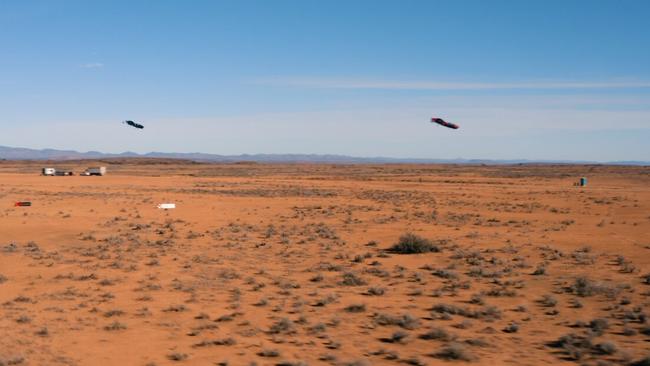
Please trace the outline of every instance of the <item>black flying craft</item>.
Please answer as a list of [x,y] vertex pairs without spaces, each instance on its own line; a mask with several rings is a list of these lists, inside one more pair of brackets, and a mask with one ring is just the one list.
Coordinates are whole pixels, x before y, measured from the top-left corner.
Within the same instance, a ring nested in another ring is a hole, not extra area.
[[130,126],[134,127],[138,129],[144,129],[144,126],[135,122],[130,120],[127,120],[122,122]]
[[435,123],[440,125],[446,127],[453,129],[458,129],[459,127],[458,125],[448,122],[445,121],[441,118],[433,117],[431,120],[432,123]]

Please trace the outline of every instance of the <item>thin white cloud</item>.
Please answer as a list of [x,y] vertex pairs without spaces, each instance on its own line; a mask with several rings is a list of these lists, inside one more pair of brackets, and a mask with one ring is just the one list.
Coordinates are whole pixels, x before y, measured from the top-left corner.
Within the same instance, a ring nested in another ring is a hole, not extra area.
[[603,81],[587,82],[565,81],[542,81],[520,82],[449,82],[427,81],[406,81],[372,80],[333,78],[289,77],[276,77],[256,80],[254,84],[264,85],[330,89],[371,89],[394,90],[500,90],[514,89],[537,90],[562,89],[617,89],[640,88],[650,88],[650,81]]
[[104,66],[104,64],[99,62],[95,62],[91,63],[86,63],[79,66],[86,69],[94,69],[103,68]]

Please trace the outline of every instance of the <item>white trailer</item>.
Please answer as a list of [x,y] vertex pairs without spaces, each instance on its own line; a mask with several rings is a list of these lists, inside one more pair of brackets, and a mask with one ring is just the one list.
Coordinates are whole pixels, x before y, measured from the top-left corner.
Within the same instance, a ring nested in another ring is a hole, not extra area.
[[42,175],[45,176],[53,176],[56,174],[56,170],[55,168],[45,167],[47,168],[42,168]]
[[89,167],[84,173],[84,175],[91,176],[95,175],[96,176],[104,176],[106,173],[106,167]]

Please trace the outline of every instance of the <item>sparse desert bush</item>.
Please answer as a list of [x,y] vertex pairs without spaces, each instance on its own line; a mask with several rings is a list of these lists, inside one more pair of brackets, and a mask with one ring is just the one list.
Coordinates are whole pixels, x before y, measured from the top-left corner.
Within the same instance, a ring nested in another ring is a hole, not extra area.
[[458,274],[452,271],[443,269],[434,269],[431,273],[432,275],[445,279],[458,279]]
[[538,300],[538,302],[539,304],[545,307],[552,307],[556,306],[558,302],[556,298],[551,295],[547,294]]
[[17,323],[22,324],[30,323],[31,322],[31,318],[25,315],[19,316],[16,320]]
[[540,264],[535,270],[532,274],[533,275],[537,275],[535,276],[541,275],[545,275],[546,273],[546,265],[542,264]]
[[193,345],[193,347],[198,347],[219,346],[230,346],[236,344],[236,342],[233,338],[229,337],[227,338],[211,340],[204,340],[198,343]]
[[355,263],[362,263],[365,258],[363,255],[356,255],[352,261]]
[[513,311],[520,312],[527,312],[528,310],[528,308],[524,305],[519,305],[514,309],[513,310]]
[[368,268],[364,270],[364,272],[380,278],[386,278],[390,276],[390,272],[387,271],[383,269],[375,267],[371,267],[373,268]]
[[504,332],[509,333],[514,333],[518,332],[519,328],[519,326],[517,323],[513,322],[511,323],[503,329]]
[[340,284],[342,285],[349,286],[359,286],[366,285],[367,283],[363,278],[359,276],[352,272],[347,272],[343,274],[342,282],[341,280]]
[[408,337],[408,333],[401,331],[396,331],[388,338],[383,338],[382,341],[390,343],[400,343],[405,339]]
[[154,299],[149,295],[145,295],[141,296],[137,298],[136,297],[136,301],[151,301]]
[[316,270],[321,270],[331,272],[337,272],[342,270],[342,266],[329,263],[321,263],[317,266]]
[[271,326],[268,332],[272,334],[292,333],[294,330],[293,322],[287,318],[282,318],[275,323]]
[[37,243],[33,241],[29,241],[26,245],[25,243],[25,252],[28,253],[33,253],[40,252],[40,248],[38,244]]
[[467,273],[468,276],[473,277],[494,278],[498,278],[503,276],[503,272],[494,269],[490,269],[480,266],[472,266]]
[[484,295],[492,297],[515,297],[517,294],[515,290],[508,289],[505,287],[493,287],[487,291],[483,292]]
[[318,273],[320,274],[318,274],[311,278],[310,279],[311,282],[320,282],[325,278],[321,275],[323,274]]
[[589,354],[610,355],[616,353],[618,348],[613,342],[604,342],[596,344],[593,343],[593,339],[591,335],[583,336],[572,334],[568,334],[561,337],[557,340],[549,343],[547,345],[554,348],[560,348],[567,357],[574,360],[579,360]]
[[552,309],[551,309],[545,312],[546,315],[555,316],[559,314],[560,313],[558,309],[554,308]]
[[160,263],[158,259],[154,258],[152,258],[152,259],[145,263],[145,265],[150,266],[158,266]]
[[577,250],[572,253],[571,256],[574,260],[576,264],[581,265],[588,265],[593,264],[597,261],[595,256],[590,254],[591,250],[589,247],[584,247],[582,248]]
[[305,362],[301,361],[282,361],[278,363],[277,362],[276,366],[307,366],[309,365]]
[[218,322],[226,322],[233,321],[234,319],[237,315],[237,313],[234,313],[230,314],[226,314],[219,317],[214,321]]
[[0,275],[0,284],[1,284],[7,281],[7,277],[6,277],[1,274]]
[[314,305],[315,306],[324,306],[334,302],[339,298],[334,294],[327,294],[329,295],[323,297],[317,301]]
[[623,273],[632,273],[637,272],[637,268],[632,262],[628,261],[626,261],[620,265],[620,272]]
[[414,254],[434,252],[439,252],[440,248],[432,243],[429,239],[423,238],[411,233],[406,233],[400,237],[397,243],[392,246],[388,251],[399,254]]
[[0,366],[4,366],[21,365],[25,363],[25,358],[21,356],[14,356],[12,357],[6,358],[0,357]]
[[330,340],[326,343],[326,347],[329,349],[338,349],[341,347],[341,343],[339,342]]
[[[450,293],[455,296],[457,294],[457,290],[459,289],[466,290],[471,288],[471,283],[468,281],[451,281],[447,283],[442,287],[438,289],[434,290],[434,292],[441,291],[449,292]],[[437,296],[433,295],[431,295],[435,297]]]
[[378,350],[371,353],[372,355],[379,356],[384,356],[383,358],[387,360],[398,360],[399,358],[398,354],[396,352],[388,350],[382,348]]
[[594,347],[594,351],[597,353],[605,355],[611,355],[617,352],[618,348],[614,343],[610,342],[601,342],[603,343],[596,344]]
[[623,330],[622,331],[622,335],[629,336],[633,336],[637,334],[637,331],[634,329],[628,326],[624,326]]
[[633,308],[635,309],[628,310],[624,312],[623,317],[626,321],[631,321],[638,322],[644,324],[646,323],[648,316],[644,313],[642,308],[638,307]]
[[313,333],[321,333],[326,331],[327,327],[327,325],[321,322],[314,325],[309,328],[309,331]]
[[98,284],[102,286],[111,286],[115,284],[116,283],[112,280],[108,279],[104,279],[98,282]]
[[464,319],[459,323],[452,325],[454,328],[461,329],[467,329],[471,328],[473,324],[472,321],[468,320],[469,319]]
[[144,317],[151,316],[151,312],[147,307],[143,307],[138,309],[137,309],[135,313],[135,316],[140,317]]
[[319,357],[319,361],[323,361],[332,363],[336,361],[337,359],[338,358],[334,355],[329,353],[328,354],[324,354]]
[[394,316],[386,314],[375,314],[374,320],[376,324],[383,325],[396,325],[406,329],[412,330],[420,326],[420,323],[418,319],[408,314],[398,316]]
[[572,307],[577,308],[582,308],[584,306],[580,300],[576,298],[572,299]]
[[2,247],[2,252],[7,253],[12,253],[17,251],[18,249],[18,247],[16,243],[10,243]]
[[124,315],[124,311],[117,309],[112,309],[114,310],[110,310],[104,313],[104,316],[107,317],[119,316]]
[[344,362],[340,365],[345,366],[370,366],[369,362],[365,360],[359,359],[361,360],[355,360],[347,362]]
[[345,309],[345,311],[353,313],[357,313],[364,312],[366,311],[366,307],[365,304],[354,304],[347,306]]
[[469,302],[476,305],[484,305],[484,303],[483,294],[473,294],[471,297]]
[[456,337],[457,336],[451,334],[444,329],[445,328],[436,327],[419,336],[421,339],[430,340],[450,341],[455,339]]
[[408,296],[421,296],[423,292],[422,289],[416,289],[408,293]]
[[445,346],[440,350],[432,355],[434,357],[447,360],[472,361],[476,359],[462,344],[456,343],[452,343]]
[[272,349],[265,349],[257,353],[258,356],[263,357],[278,357],[280,356],[280,352],[278,350]]
[[620,291],[619,289],[603,284],[598,283],[584,276],[581,276],[576,278],[573,284],[569,287],[569,291],[578,296],[583,297],[587,297],[597,295],[605,295],[609,297],[615,297]]
[[184,353],[180,353],[176,352],[167,355],[167,358],[172,361],[183,361],[187,359],[188,357],[188,355]]
[[21,303],[27,303],[32,302],[32,299],[23,295],[19,295],[13,299],[14,302]]
[[444,294],[444,289],[440,288],[433,290],[430,295],[432,297],[442,297]]
[[380,287],[371,287],[367,289],[367,294],[371,296],[380,296],[384,295],[385,291],[385,289]]
[[649,273],[647,274],[646,274],[642,276],[642,280],[644,284],[650,285],[650,273]]
[[634,361],[628,364],[630,366],[650,366],[650,356],[647,356],[647,357]]
[[210,319],[210,318],[209,314],[202,312],[200,313],[194,317],[194,319],[201,320],[206,320]]
[[367,243],[364,245],[371,247],[376,247],[379,243],[376,241],[372,240]]
[[458,315],[470,318],[489,320],[500,319],[501,317],[501,310],[494,306],[486,306],[481,308],[475,309],[470,309],[454,305],[444,304],[437,304],[432,308],[432,312],[440,314]]
[[181,304],[182,305],[171,305],[164,309],[163,308],[163,312],[183,312],[187,310],[188,310],[186,306]]
[[104,327],[104,330],[113,331],[118,330],[122,330],[126,329],[126,325],[119,322],[112,322],[112,323]]
[[427,364],[423,361],[416,357],[411,357],[404,359],[402,362],[408,365],[415,366],[426,366]]
[[590,321],[589,325],[588,325],[593,334],[599,336],[603,334],[605,330],[609,328],[609,324],[607,320],[603,318],[598,318]]
[[557,340],[548,343],[548,346],[562,349],[564,354],[571,359],[578,360],[582,358],[585,354],[586,350],[590,350],[593,346],[590,339],[585,337],[578,336],[574,334],[568,334],[561,337]]
[[108,244],[113,245],[120,245],[124,243],[124,239],[118,236],[110,236],[102,240]]

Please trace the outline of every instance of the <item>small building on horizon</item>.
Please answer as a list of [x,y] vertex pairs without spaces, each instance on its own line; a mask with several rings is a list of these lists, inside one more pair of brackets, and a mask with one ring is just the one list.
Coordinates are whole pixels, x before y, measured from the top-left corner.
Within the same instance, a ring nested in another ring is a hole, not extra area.
[[56,169],[54,168],[48,167],[44,167],[46,168],[42,168],[42,175],[45,176],[54,176],[56,173]]
[[106,167],[88,167],[82,174],[82,175],[87,176],[103,176],[105,175],[107,171]]

